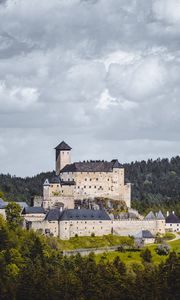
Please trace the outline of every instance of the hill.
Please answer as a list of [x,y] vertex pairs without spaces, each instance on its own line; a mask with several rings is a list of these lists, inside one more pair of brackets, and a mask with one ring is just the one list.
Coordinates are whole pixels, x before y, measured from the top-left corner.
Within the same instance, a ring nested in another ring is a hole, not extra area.
[[[155,209],[162,208],[164,211],[169,210],[175,210],[180,216],[180,157],[178,156],[169,159],[161,159],[135,162],[124,164],[126,180],[132,183],[132,206],[137,209],[142,213],[146,213],[150,208]],[[54,171],[52,172],[41,173],[33,177],[23,178],[0,174],[0,191],[4,192],[4,196],[9,200],[26,201],[29,203],[34,195],[42,195],[42,185],[45,179],[54,176]]]

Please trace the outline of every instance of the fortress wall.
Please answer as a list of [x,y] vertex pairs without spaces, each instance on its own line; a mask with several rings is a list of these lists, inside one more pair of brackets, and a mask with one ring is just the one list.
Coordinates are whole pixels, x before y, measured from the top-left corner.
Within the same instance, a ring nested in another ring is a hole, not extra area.
[[48,199],[49,200],[44,200],[43,203],[43,207],[46,209],[53,208],[53,205],[54,207],[57,203],[61,203],[64,204],[64,208],[73,209],[74,207],[74,196],[65,196],[61,195],[63,196],[54,196],[53,198],[53,196]]
[[133,235],[143,230],[148,230],[153,234],[157,234],[158,232],[162,234],[165,233],[165,221],[161,220],[157,221],[158,220],[117,220],[113,221],[113,234],[116,235],[116,234],[121,235]]
[[99,197],[105,197],[110,198],[116,200],[124,200],[129,208],[131,204],[130,198],[131,200],[131,190],[130,185],[124,185],[124,169],[122,168],[120,169],[113,169],[113,172],[77,172],[61,173],[61,178],[66,181],[70,180],[70,181],[74,180],[76,182],[76,186],[74,186],[74,195],[75,199],[81,199]]
[[60,227],[59,231],[60,233],[60,238],[63,239],[70,239],[68,238],[73,237],[77,234],[79,236],[90,236],[93,234],[92,233],[96,235],[94,236],[99,236],[106,235],[111,233],[112,223],[112,221],[108,220],[82,220],[73,220],[71,221],[60,221],[59,225]]
[[53,234],[53,236],[59,236],[59,228],[58,221],[50,221],[45,220],[41,221],[33,221],[31,227],[32,229],[36,231],[38,230],[42,230],[43,234],[45,234],[45,229],[49,229],[51,234]]

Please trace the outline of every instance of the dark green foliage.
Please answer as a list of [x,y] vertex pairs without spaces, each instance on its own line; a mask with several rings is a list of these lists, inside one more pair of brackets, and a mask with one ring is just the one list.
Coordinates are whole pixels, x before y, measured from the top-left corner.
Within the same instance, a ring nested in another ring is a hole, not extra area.
[[[170,159],[158,159],[154,161],[151,159],[147,160],[149,161],[133,162],[129,164],[124,164],[126,181],[127,180],[132,183],[132,206],[137,209],[142,213],[147,213],[150,209],[159,210],[157,209],[168,210],[175,210],[177,215],[180,215],[180,157],[178,156]],[[42,196],[42,185],[45,179],[53,177],[55,173],[53,172],[45,172],[31,178],[29,177],[26,178],[14,177],[10,175],[0,175],[0,189],[3,193],[3,198],[14,201],[26,201],[30,204],[32,197],[36,195]]]
[[150,210],[154,209],[155,210],[161,209],[165,212],[167,210],[175,210],[177,215],[180,215],[180,157],[178,156],[170,159],[158,159],[154,161],[151,159],[147,160],[149,161],[133,162],[130,164],[124,164],[125,170],[125,175],[128,180],[133,184],[132,189],[132,206],[137,209],[142,213],[146,213]]
[[41,173],[33,177],[30,177],[22,178],[9,175],[10,174],[6,175],[0,174],[0,189],[3,193],[3,197],[1,197],[1,191],[0,194],[0,198],[6,198],[10,201],[25,201],[29,203],[30,205],[32,198],[36,195],[42,195],[42,185],[46,178],[50,178],[54,176],[56,172],[47,172],[45,173]]
[[21,225],[23,220],[21,216],[21,207],[17,204],[13,202],[10,202],[6,207],[5,209],[7,221],[10,227],[11,225],[12,229],[14,227],[20,226]]
[[[93,253],[86,257],[82,257],[80,254],[70,257],[63,257],[60,253],[52,238],[47,238],[35,232],[23,230],[21,227],[10,228],[0,215],[0,300],[60,300],[97,300],[101,300],[152,299],[160,300],[163,299],[171,299],[175,300],[179,298],[180,276],[180,257],[174,252],[170,254],[166,261],[157,266],[150,263],[142,265],[134,264],[131,266],[124,264],[118,256],[111,262],[108,261],[106,253],[97,264]],[[146,254],[146,258],[150,256],[145,249]]]
[[148,263],[152,262],[152,256],[151,251],[147,248],[144,250],[142,250],[140,255],[142,258],[144,262],[148,262]]
[[168,255],[170,251],[170,249],[169,245],[165,244],[161,244],[157,246],[156,250],[157,254],[162,255]]

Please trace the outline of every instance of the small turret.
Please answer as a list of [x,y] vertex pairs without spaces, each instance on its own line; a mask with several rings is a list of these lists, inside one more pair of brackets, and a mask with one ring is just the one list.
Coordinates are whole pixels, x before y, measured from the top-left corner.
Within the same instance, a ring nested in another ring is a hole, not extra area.
[[49,188],[50,184],[48,179],[46,179],[43,185],[43,199],[45,200],[49,199]]

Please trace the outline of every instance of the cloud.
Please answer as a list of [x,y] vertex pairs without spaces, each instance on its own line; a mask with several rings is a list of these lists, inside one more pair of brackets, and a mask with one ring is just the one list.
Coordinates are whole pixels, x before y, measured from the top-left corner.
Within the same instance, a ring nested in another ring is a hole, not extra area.
[[172,1],[164,0],[155,0],[157,1],[153,1],[153,9],[155,16],[159,21],[166,22],[170,24],[179,24],[180,22],[180,4],[179,0],[170,0]]
[[[179,81],[180,65],[179,36],[179,1],[153,0],[128,0],[95,0],[84,1],[76,0],[55,0],[49,1],[27,0],[1,1],[0,12],[1,25],[0,30],[0,128],[1,132],[0,147],[0,164],[3,172],[7,171],[25,175],[41,170],[53,167],[54,154],[49,156],[49,148],[53,147],[62,139],[69,141],[74,149],[74,159],[79,160],[87,158],[105,158],[109,159],[113,156],[125,160],[140,158],[171,155],[179,152],[180,105],[179,101],[180,87]],[[28,165],[24,171],[24,164],[19,165],[10,160],[10,164],[4,163],[9,160],[9,143],[14,149],[16,156],[22,159],[25,150],[29,160],[35,162]],[[38,150],[32,151],[37,144]],[[18,138],[20,147],[16,145]]]
[[32,108],[37,102],[39,96],[38,92],[36,88],[24,87],[19,87],[13,86],[15,87],[8,88],[4,82],[0,82],[0,102],[1,112],[21,111]]

